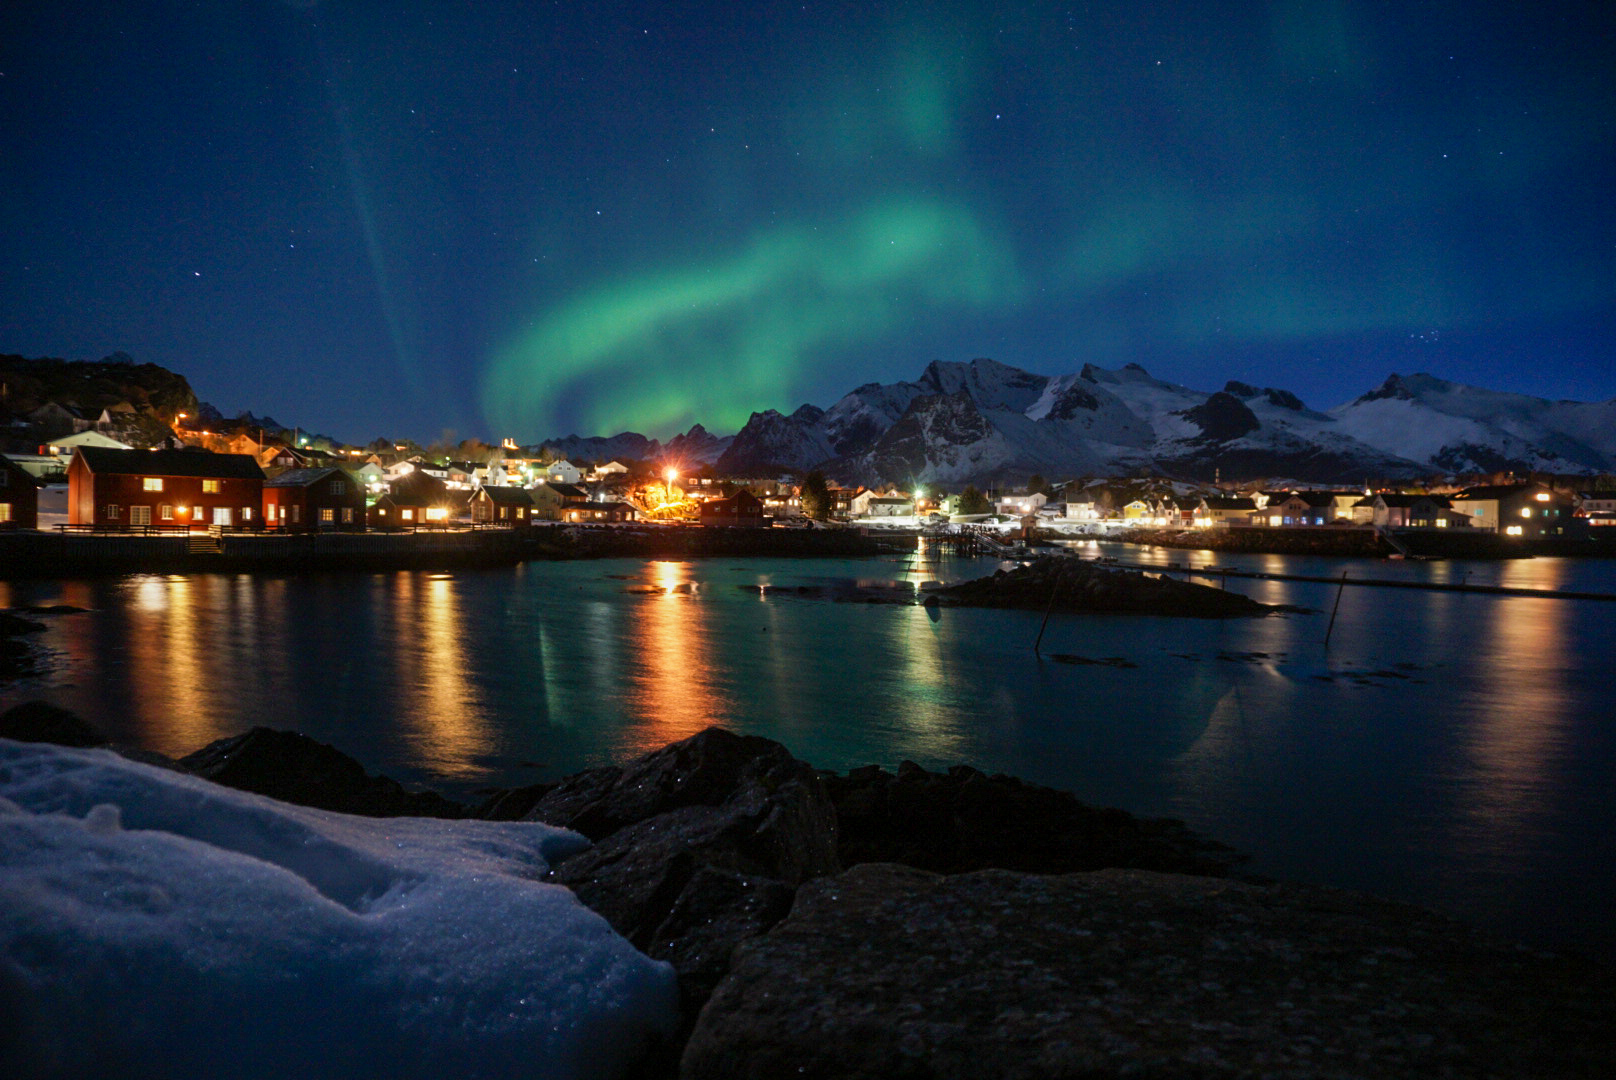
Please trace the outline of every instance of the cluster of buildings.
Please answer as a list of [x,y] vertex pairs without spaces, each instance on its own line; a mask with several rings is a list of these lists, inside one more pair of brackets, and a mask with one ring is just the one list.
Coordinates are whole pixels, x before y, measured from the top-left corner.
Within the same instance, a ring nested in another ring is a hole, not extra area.
[[1566,493],[1536,481],[1469,487],[1446,493],[1379,491],[1298,490],[1231,495],[1169,496],[1154,500],[1135,500],[1122,507],[1122,517],[1138,524],[1172,528],[1254,527],[1285,528],[1369,526],[1404,529],[1474,529],[1521,537],[1557,537],[1579,528],[1616,524],[1616,493]]
[[[434,461],[421,454],[247,441],[241,452],[218,452],[172,439],[157,449],[135,449],[114,439],[100,424],[39,446],[37,453],[0,456],[0,528],[37,528],[41,523],[104,531],[238,529],[297,532],[468,526],[514,527],[541,522],[609,525],[650,519],[755,528],[803,516],[801,486],[791,477],[718,479],[708,474],[652,476],[640,465],[614,461],[587,466],[527,454],[509,441],[485,461]],[[1314,490],[1140,494],[1141,482],[1068,483],[1055,499],[1040,491],[989,493],[988,502],[965,507],[962,496],[914,491],[829,487],[828,516],[849,523],[917,524],[949,518],[982,519],[986,512],[1017,520],[1038,519],[1173,528],[1300,528],[1366,526],[1405,529],[1476,529],[1523,537],[1552,537],[1591,527],[1616,526],[1616,492],[1569,493],[1538,482],[1480,486],[1445,492]]]

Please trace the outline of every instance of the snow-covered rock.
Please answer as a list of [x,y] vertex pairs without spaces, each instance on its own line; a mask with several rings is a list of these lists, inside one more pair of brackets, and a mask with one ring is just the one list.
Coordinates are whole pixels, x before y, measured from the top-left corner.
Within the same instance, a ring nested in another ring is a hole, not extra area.
[[124,759],[110,752],[0,741],[0,1010],[8,1029],[0,1040],[6,1076],[141,1077],[509,1076],[604,1077],[618,1074],[648,1041],[677,1022],[672,969],[643,957],[563,887],[539,881],[551,861],[588,845],[578,834],[540,824],[361,818],[293,806]]

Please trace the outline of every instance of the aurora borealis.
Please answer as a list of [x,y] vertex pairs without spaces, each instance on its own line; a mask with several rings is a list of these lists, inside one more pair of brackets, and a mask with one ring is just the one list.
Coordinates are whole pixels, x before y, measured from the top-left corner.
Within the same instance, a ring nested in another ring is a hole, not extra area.
[[0,13],[0,352],[94,358],[119,349],[178,370],[220,408],[266,411],[350,438],[456,432],[493,438],[737,428],[752,410],[827,404],[859,383],[913,378],[929,360],[987,356],[1045,374],[1138,361],[1160,377],[1211,390],[1229,378],[1289,388],[1317,407],[1335,406],[1398,369],[1549,397],[1600,399],[1616,394],[1616,73],[1616,17],[1607,5],[1314,2],[1252,4],[380,3],[298,0],[54,4],[23,0]]

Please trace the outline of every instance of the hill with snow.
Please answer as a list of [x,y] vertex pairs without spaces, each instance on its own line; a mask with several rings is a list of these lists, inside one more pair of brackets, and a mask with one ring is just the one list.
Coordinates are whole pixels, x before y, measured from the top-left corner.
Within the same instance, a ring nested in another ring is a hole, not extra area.
[[1292,392],[1231,381],[1220,391],[1202,391],[1157,379],[1136,363],[1112,370],[1086,364],[1077,374],[1039,375],[984,358],[966,362],[932,362],[915,382],[861,385],[824,411],[807,405],[788,416],[775,411],[754,414],[717,464],[730,473],[819,467],[843,482],[1018,482],[1031,472],[1055,475],[1117,475],[1154,471],[1187,479],[1246,478],[1280,475],[1317,483],[1361,483],[1367,479],[1403,479],[1437,474],[1511,469],[1589,472],[1616,470],[1616,403],[1558,402],[1466,386],[1425,375],[1392,376],[1379,388],[1328,412],[1311,408]]

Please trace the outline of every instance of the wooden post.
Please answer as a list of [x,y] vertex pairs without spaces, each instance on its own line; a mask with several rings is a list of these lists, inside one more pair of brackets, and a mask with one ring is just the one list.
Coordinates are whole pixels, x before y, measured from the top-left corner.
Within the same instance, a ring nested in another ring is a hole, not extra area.
[[1060,583],[1060,566],[1056,563],[1054,584],[1034,645],[1035,656],[1041,659],[1041,643]]
[[1338,610],[1347,575],[1347,571],[1343,571],[1336,598],[1333,606],[1323,647],[1327,650]]

